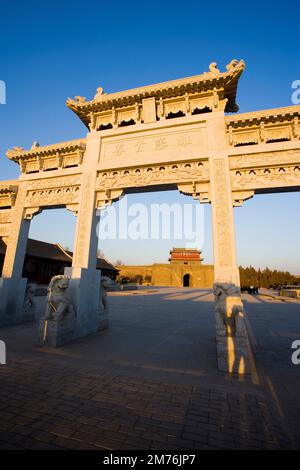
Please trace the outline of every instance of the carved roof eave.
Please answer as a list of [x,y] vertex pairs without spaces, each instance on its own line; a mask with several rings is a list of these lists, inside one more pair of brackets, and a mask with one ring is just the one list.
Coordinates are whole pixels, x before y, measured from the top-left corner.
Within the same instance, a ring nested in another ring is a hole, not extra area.
[[198,75],[181,79],[169,81],[109,94],[103,94],[98,98],[90,101],[67,99],[66,104],[68,108],[74,111],[87,127],[90,121],[90,113],[95,113],[111,109],[113,107],[118,107],[134,105],[136,102],[140,102],[145,98],[154,96],[158,98],[168,98],[175,97],[189,93],[193,93],[210,90],[216,87],[218,89],[224,89],[224,98],[228,99],[225,110],[227,112],[238,112],[238,107],[236,100],[236,94],[238,81],[245,67],[244,61],[240,60],[236,65],[225,72],[217,72],[211,71]]
[[226,116],[226,122],[227,126],[241,126],[249,124],[252,125],[258,123],[262,120],[269,121],[280,121],[285,119],[289,119],[295,117],[300,117],[300,105],[295,105],[291,106],[264,110],[256,111],[247,113],[243,113],[232,116]]
[[78,150],[83,151],[85,150],[86,144],[85,139],[79,139],[66,142],[58,143],[46,146],[35,146],[28,150],[18,147],[11,149],[6,152],[6,156],[11,160],[18,162],[21,160],[25,160],[29,158],[43,157],[47,156],[63,154],[70,152],[74,152]]
[[11,194],[16,194],[18,189],[18,181],[16,180],[8,180],[10,181],[2,182],[0,184],[0,195]]

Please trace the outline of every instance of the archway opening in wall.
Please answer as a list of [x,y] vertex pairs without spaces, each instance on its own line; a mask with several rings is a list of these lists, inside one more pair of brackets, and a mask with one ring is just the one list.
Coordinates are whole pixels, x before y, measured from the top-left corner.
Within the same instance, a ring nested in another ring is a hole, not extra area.
[[[300,233],[299,206],[299,192],[276,193],[255,194],[253,198],[245,201],[243,205],[234,209],[237,238],[237,251],[243,302],[247,313],[247,327],[255,337],[256,344],[263,344],[264,350],[278,361],[286,365],[284,379],[286,384],[292,384],[295,376],[293,367],[288,367],[288,362],[293,363],[290,358],[286,359],[285,352],[292,347],[293,342],[298,335],[300,326],[299,309],[299,301],[296,297],[297,293],[297,287],[291,287],[300,283],[300,258],[299,241]],[[273,369],[269,366],[270,362],[266,362],[264,371],[269,377],[270,386],[273,390],[274,396],[279,396],[281,392],[281,383],[277,381],[278,373],[278,367]],[[279,342],[278,338],[283,338],[283,342]],[[290,274],[296,277],[291,279]]]
[[[190,196],[169,187],[147,190],[143,187],[126,191],[125,195],[102,212],[99,225],[99,247],[110,261],[118,265],[119,271],[117,281],[126,284],[132,284],[173,287],[183,287],[183,274],[190,273],[189,286],[195,288],[211,288],[213,284],[213,258],[211,224],[211,204],[201,204]],[[185,258],[173,263],[170,259],[170,253],[174,248],[195,249],[201,251],[201,263],[191,262]],[[175,171],[178,165],[173,164]],[[166,168],[162,167],[161,172]]]
[[183,287],[190,287],[191,285],[191,275],[188,273],[186,273],[183,277]]
[[73,246],[76,224],[76,219],[73,213],[64,208],[53,208],[47,207],[39,214],[34,216],[31,222],[27,246],[26,254],[23,267],[23,277],[27,278],[32,283],[40,285],[47,285],[53,276],[64,274],[64,268],[72,266],[72,256]]
[[297,192],[259,193],[252,198],[244,202],[242,206],[234,209],[237,244],[237,250],[238,264],[240,268],[240,281],[242,290],[245,294],[252,293],[251,286],[263,293],[265,288],[273,294],[279,291],[281,286],[292,285],[300,279],[300,259],[299,248],[300,222],[295,215],[299,209],[299,196]]

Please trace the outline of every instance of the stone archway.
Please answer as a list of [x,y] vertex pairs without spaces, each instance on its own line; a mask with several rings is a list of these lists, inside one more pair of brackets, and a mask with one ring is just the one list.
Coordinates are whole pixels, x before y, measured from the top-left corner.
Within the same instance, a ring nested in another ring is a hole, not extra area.
[[191,287],[191,279],[192,279],[190,274],[188,273],[187,273],[183,275],[183,287]]
[[[245,66],[243,61],[232,60],[226,67],[226,71],[220,72],[215,62],[210,64],[209,71],[199,75],[115,93],[104,93],[100,86],[90,102],[80,96],[67,100],[67,106],[74,111],[89,130],[85,138],[40,147],[36,141],[29,150],[16,146],[5,153],[9,159],[19,164],[21,175],[18,179],[0,182],[0,235],[8,240],[0,283],[0,325],[22,322],[27,279],[22,277],[22,272],[30,221],[44,207],[54,206],[65,207],[78,215],[72,263],[65,273],[70,281],[70,294],[76,313],[76,338],[99,331],[99,280],[96,268],[96,257],[98,242],[96,229],[101,209],[131,191],[174,189],[191,196],[201,203],[210,203],[212,208],[212,222],[215,284],[214,291],[217,310],[217,345],[220,357],[219,368],[228,370],[224,354],[230,337],[219,315],[224,311],[231,315],[230,298],[242,309],[239,285],[239,272],[236,258],[233,209],[257,193],[288,191],[300,191],[300,105],[233,115],[224,115],[239,110],[235,100],[238,82]],[[234,344],[238,344],[246,362],[248,355],[247,336],[241,315]]]

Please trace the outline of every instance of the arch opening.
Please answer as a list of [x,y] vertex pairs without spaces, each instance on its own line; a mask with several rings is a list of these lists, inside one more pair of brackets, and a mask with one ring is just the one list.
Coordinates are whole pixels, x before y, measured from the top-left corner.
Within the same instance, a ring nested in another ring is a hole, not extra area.
[[190,287],[191,285],[191,275],[189,273],[185,273],[187,274],[184,274],[183,279],[183,287]]

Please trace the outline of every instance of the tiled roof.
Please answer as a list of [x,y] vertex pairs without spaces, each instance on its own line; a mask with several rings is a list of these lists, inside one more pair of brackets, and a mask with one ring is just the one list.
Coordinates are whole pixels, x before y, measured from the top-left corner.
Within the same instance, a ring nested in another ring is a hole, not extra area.
[[[65,250],[58,244],[54,244],[33,239],[28,238],[26,254],[28,256],[39,258],[48,259],[63,262],[71,262],[73,254],[71,251]],[[97,262],[97,269],[117,271],[117,268],[113,264],[109,263],[106,259],[102,257],[98,257]],[[6,246],[4,242],[0,239],[0,255],[4,255],[6,250]]]
[[188,92],[198,92],[216,87],[224,87],[224,95],[228,100],[226,107],[226,112],[235,112],[239,109],[236,103],[236,94],[238,81],[245,67],[244,60],[234,60],[226,66],[226,72],[220,72],[216,67],[216,63],[210,64],[209,72],[205,72],[199,75],[188,77],[136,88],[108,94],[104,93],[100,86],[101,93],[97,93],[93,99],[88,101],[83,97],[78,96],[74,99],[68,98],[66,102],[67,106],[76,113],[87,127],[91,118],[91,113],[118,107],[133,105],[145,98],[154,96],[157,98],[164,97],[168,98],[176,96],[183,95]]

